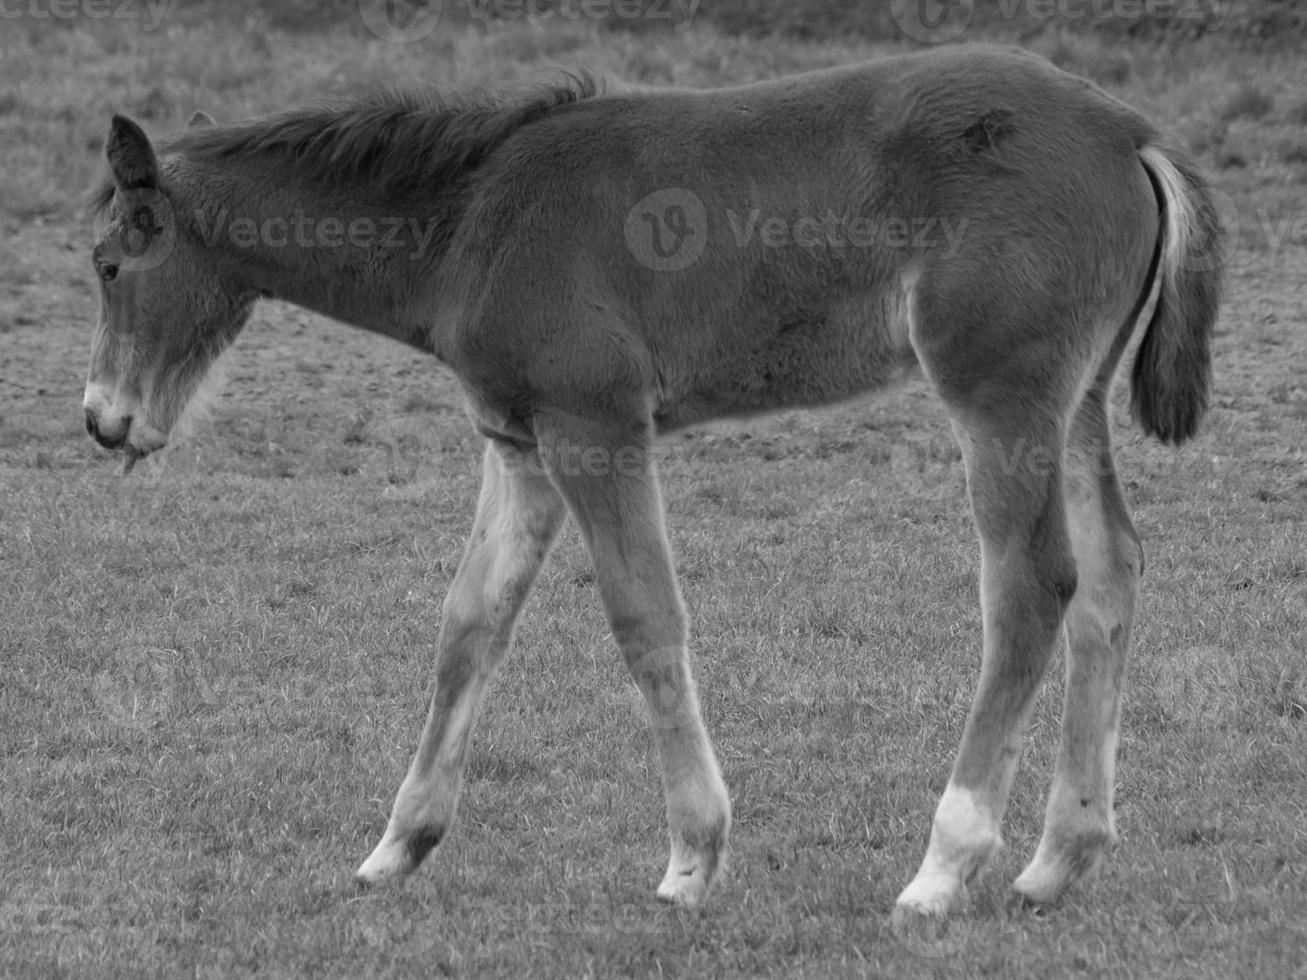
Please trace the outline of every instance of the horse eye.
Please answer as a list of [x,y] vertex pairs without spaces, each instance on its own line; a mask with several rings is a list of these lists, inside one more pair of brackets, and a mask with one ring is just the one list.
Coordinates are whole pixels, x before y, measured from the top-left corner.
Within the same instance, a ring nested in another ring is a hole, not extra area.
[[112,282],[117,276],[119,267],[115,264],[105,264],[100,269],[100,278],[105,282]]

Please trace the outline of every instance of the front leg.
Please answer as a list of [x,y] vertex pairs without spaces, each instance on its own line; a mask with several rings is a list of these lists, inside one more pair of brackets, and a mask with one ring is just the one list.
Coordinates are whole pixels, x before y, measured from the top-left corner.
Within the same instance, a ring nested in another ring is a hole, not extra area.
[[438,644],[435,688],[419,745],[396,799],[384,837],[356,873],[358,881],[371,884],[414,870],[432,848],[439,843],[453,823],[468,745],[486,686],[510,646],[518,614],[565,517],[565,507],[533,451],[526,453],[492,441],[484,456],[482,489],[471,537],[445,601]]
[[730,822],[730,802],[701,714],[687,649],[687,619],[675,577],[656,474],[650,457],[648,432],[638,418],[604,424],[569,416],[540,419],[541,453],[576,520],[595,565],[597,581],[617,646],[645,699],[662,769],[670,840],[670,859],[656,897],[672,904],[695,906],[705,898],[725,860]]

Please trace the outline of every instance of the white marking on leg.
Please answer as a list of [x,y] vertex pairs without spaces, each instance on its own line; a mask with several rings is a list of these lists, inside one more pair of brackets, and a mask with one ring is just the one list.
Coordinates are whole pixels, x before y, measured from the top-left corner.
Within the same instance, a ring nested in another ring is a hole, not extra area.
[[984,866],[1001,845],[998,825],[991,810],[969,789],[950,783],[941,798],[935,814],[929,846],[917,875],[899,896],[896,905],[924,915],[944,916],[965,902],[966,885]]
[[614,639],[645,698],[659,754],[666,799],[671,847],[668,872],[658,890],[660,899],[690,906],[701,902],[717,873],[726,844],[730,812],[728,796],[702,721],[686,651],[688,623],[675,575],[655,466],[645,453],[635,460],[640,466],[617,467],[602,476],[571,473],[563,464],[573,447],[598,446],[613,450],[631,446],[631,427],[596,426],[575,418],[538,416],[537,431],[550,472],[568,502],[590,552]]
[[[1073,473],[1069,489],[1071,535],[1082,582],[1067,616],[1068,665],[1061,742],[1040,842],[1031,861],[1012,886],[1028,903],[1045,904],[1055,903],[1072,884],[1092,873],[1099,861],[1116,840],[1113,811],[1115,756],[1119,725],[1120,686],[1133,606],[1133,583],[1120,577],[1122,562],[1111,558],[1116,541],[1100,493],[1100,475],[1093,470],[1088,477]],[[1081,456],[1097,467],[1099,457],[1086,453]]]
[[686,733],[688,743],[677,750],[695,759],[692,769],[675,783],[667,784],[670,851],[667,871],[657,890],[657,898],[682,906],[694,906],[701,903],[724,867],[731,818],[728,793],[717,761],[700,724],[697,729]]
[[678,905],[693,906],[702,902],[724,862],[730,822],[730,805],[725,783],[702,722],[696,687],[684,647],[665,647],[650,652],[631,664],[631,671],[645,697],[663,771],[671,851],[667,871],[656,892],[659,899]]
[[449,830],[453,822],[461,786],[462,762],[458,748],[465,745],[475,721],[485,682],[475,678],[455,703],[449,714],[444,737],[432,761],[423,766],[421,750],[415,757],[397,795],[383,838],[356,872],[355,877],[363,883],[370,884],[411,872],[425,854],[425,849],[414,846],[413,836],[424,832],[436,834],[435,844]]
[[510,475],[498,455],[503,451],[492,445],[487,451],[481,495],[471,540],[444,604],[436,690],[419,745],[396,799],[382,840],[355,874],[367,884],[411,871],[452,826],[456,810],[466,749],[488,681],[510,646],[516,618],[530,585],[547,555],[564,513],[562,502],[548,482],[528,469]]

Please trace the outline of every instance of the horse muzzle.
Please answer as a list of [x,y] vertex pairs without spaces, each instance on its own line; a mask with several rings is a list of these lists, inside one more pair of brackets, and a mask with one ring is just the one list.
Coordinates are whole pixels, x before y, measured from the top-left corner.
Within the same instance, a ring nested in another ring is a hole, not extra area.
[[163,447],[167,438],[145,420],[144,406],[120,404],[106,389],[89,385],[84,400],[84,416],[87,433],[102,447],[109,450],[121,450],[133,457],[140,458]]

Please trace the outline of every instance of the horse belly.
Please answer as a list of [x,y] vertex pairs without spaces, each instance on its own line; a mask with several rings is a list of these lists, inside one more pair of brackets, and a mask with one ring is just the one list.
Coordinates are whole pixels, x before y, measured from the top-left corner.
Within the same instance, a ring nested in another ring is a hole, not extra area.
[[714,418],[755,414],[846,400],[904,379],[917,371],[917,361],[909,339],[908,286],[897,280],[864,294],[819,304],[778,317],[761,316],[750,323],[717,331],[728,343],[727,349],[719,350],[714,361],[692,372],[691,381],[678,389],[671,386],[662,392],[654,415],[661,432]]

